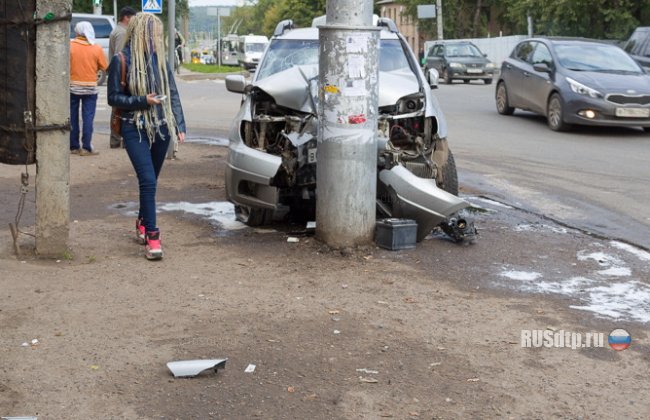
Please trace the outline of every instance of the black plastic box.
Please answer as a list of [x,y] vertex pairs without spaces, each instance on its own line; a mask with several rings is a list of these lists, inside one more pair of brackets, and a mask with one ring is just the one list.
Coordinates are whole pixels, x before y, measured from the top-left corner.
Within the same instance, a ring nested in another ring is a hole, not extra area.
[[391,250],[396,250],[411,249],[416,247],[417,228],[417,224],[414,220],[408,219],[389,218],[385,219],[381,219],[376,222],[375,237],[376,244],[380,247]]

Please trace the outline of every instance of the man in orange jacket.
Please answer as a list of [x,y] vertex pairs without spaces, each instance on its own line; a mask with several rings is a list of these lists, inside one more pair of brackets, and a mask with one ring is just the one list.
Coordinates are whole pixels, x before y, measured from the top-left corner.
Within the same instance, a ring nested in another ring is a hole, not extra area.
[[[93,26],[88,21],[80,21],[75,27],[76,37],[70,41],[70,121],[71,125],[70,142],[70,149],[72,154],[89,155],[95,155],[99,153],[93,149],[91,142],[93,130],[93,124],[98,94],[97,83],[97,71],[106,70],[108,66],[103,50],[100,46],[95,44],[95,36]],[[83,123],[83,129],[81,135],[81,148],[79,140],[80,140],[79,110],[80,104]]]

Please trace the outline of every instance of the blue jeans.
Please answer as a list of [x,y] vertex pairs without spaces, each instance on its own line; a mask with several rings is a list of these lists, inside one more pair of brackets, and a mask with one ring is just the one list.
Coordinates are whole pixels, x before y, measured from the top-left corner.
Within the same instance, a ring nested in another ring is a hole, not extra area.
[[156,134],[155,140],[151,146],[144,130],[140,130],[131,122],[123,121],[121,131],[127,153],[136,172],[139,184],[139,216],[147,232],[154,232],[158,230],[156,222],[156,194],[157,182],[170,142],[170,138],[167,126],[160,126],[160,134]]
[[92,147],[91,143],[93,130],[93,124],[96,110],[97,94],[89,95],[79,95],[70,93],[70,121],[71,125],[70,140],[70,150],[80,149],[79,137],[80,133],[79,120],[79,106],[81,102],[81,112],[83,124],[83,128],[81,140],[84,149],[91,151]]

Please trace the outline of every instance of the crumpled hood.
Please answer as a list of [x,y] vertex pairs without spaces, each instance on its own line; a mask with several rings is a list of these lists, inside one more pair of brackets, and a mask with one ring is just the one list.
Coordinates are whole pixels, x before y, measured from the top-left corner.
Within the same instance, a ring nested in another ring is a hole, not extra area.
[[[308,66],[296,66],[252,83],[254,87],[260,89],[273,97],[277,105],[296,110],[309,113],[314,113],[310,96],[310,85],[309,81],[318,77],[318,66],[313,64]],[[387,72],[379,72],[379,107],[394,105],[402,97],[419,92],[419,86],[417,78],[408,68]],[[314,101],[318,100],[317,96]]]

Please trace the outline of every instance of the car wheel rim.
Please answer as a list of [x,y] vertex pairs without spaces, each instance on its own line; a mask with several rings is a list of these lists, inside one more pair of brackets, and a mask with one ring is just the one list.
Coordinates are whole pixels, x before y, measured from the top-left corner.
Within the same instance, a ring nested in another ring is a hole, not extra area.
[[560,105],[558,100],[554,98],[551,102],[549,106],[549,123],[550,121],[552,127],[558,127],[561,119],[561,105]]
[[497,106],[499,111],[503,111],[505,108],[506,99],[505,96],[505,89],[503,85],[500,85],[497,94]]

